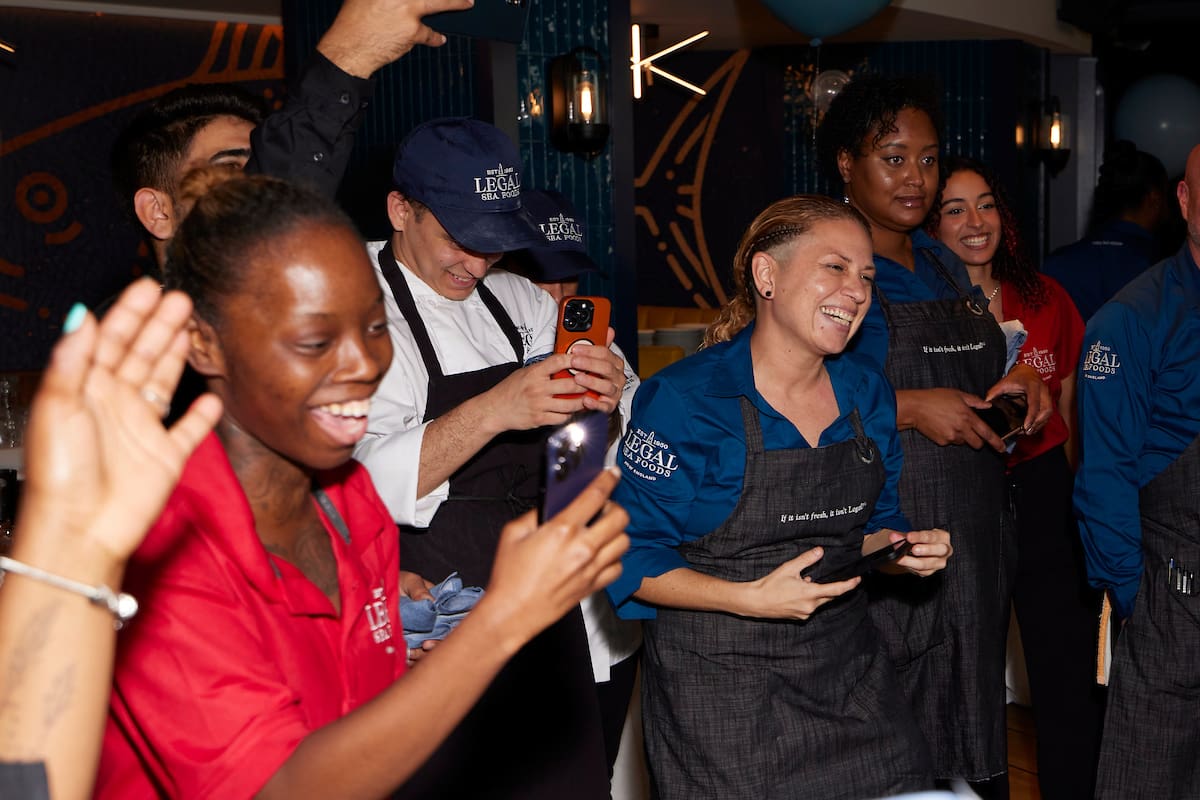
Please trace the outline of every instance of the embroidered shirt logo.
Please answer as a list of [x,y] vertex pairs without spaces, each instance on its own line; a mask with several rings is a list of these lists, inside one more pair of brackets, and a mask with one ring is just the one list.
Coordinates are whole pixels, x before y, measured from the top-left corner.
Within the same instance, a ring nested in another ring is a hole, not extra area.
[[1108,376],[1117,374],[1121,366],[1120,358],[1111,346],[1103,344],[1098,340],[1089,347],[1084,358],[1083,371],[1084,376],[1091,380],[1106,380]]
[[[533,347],[534,339],[534,333],[532,327],[525,325],[517,325],[517,331],[523,344],[524,349],[528,352]],[[543,360],[546,356],[541,357]]]
[[1056,372],[1057,368],[1056,353],[1051,350],[1033,347],[1029,351],[1023,354],[1021,358],[1022,362],[1034,368],[1043,378],[1051,376]]
[[640,477],[649,480],[656,480],[659,476],[669,478],[678,467],[677,455],[670,452],[670,445],[656,437],[654,431],[648,432],[630,427],[622,443],[622,456],[626,467]]
[[392,628],[387,607],[387,599],[383,587],[377,587],[372,590],[372,602],[365,604],[364,609],[373,640],[377,644],[382,644],[392,639]]
[[482,201],[491,201],[519,197],[521,185],[520,180],[520,175],[514,167],[498,164],[496,168],[487,169],[484,176],[474,178],[474,191]]
[[545,223],[539,223],[539,227],[548,242],[569,241],[582,244],[583,240],[582,228],[575,219],[564,214],[560,214],[549,218]]

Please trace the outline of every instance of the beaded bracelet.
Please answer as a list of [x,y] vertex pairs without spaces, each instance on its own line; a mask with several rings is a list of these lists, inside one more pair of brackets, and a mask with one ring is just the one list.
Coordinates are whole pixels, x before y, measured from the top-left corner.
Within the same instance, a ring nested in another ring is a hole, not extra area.
[[0,556],[0,585],[4,584],[4,573],[9,572],[65,590],[85,597],[91,604],[106,608],[114,618],[114,628],[119,629],[129,620],[136,615],[138,608],[137,600],[131,595],[126,593],[116,593],[106,585],[92,586],[53,574],[4,556]]

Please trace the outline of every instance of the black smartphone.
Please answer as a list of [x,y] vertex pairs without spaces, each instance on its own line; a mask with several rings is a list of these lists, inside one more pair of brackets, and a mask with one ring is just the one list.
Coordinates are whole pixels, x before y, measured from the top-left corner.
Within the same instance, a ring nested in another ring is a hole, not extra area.
[[445,12],[424,17],[423,22],[431,28],[441,33],[468,36],[477,38],[504,41],[519,44],[523,39],[531,0],[476,0],[475,5],[466,10]]
[[874,570],[883,565],[900,559],[910,551],[912,543],[905,539],[890,544],[863,556],[844,566],[823,569],[824,559],[801,573],[803,577],[811,577],[815,583],[827,583],[848,580]]
[[991,400],[991,408],[985,409],[974,409],[976,414],[1003,440],[1007,440],[1024,432],[1024,422],[1027,412],[1027,401],[1023,395],[1009,394],[999,396]]
[[588,411],[578,415],[569,422],[555,429],[547,439],[544,452],[539,513],[539,522],[550,519],[569,505],[582,490],[602,471],[604,458],[607,448],[608,416],[600,411]]

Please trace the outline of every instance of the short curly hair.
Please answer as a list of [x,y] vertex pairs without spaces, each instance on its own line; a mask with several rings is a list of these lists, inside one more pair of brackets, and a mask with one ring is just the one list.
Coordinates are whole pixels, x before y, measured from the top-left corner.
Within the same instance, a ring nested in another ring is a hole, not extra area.
[[857,157],[865,154],[868,147],[876,147],[885,136],[896,131],[896,117],[904,109],[915,109],[927,114],[936,132],[940,134],[943,124],[936,79],[916,76],[888,76],[870,73],[856,75],[832,102],[817,130],[817,153],[820,166],[829,180],[839,187],[843,182],[837,164],[838,153],[844,150]]

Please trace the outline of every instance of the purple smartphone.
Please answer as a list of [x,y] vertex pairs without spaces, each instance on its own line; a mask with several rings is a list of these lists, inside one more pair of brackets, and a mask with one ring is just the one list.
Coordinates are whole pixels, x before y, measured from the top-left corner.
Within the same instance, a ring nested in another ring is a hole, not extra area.
[[555,429],[547,439],[544,453],[539,521],[546,521],[561,511],[601,472],[608,443],[608,416],[601,411],[590,411],[579,414],[569,422]]

